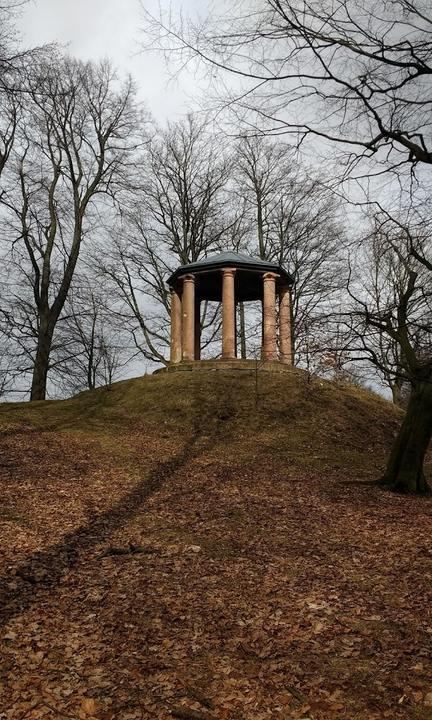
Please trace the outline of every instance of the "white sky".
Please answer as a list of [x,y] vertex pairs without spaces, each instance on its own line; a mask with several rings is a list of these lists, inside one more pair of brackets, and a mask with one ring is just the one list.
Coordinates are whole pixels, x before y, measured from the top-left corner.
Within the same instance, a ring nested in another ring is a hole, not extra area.
[[[190,95],[193,91],[193,79],[183,75],[180,82],[170,81],[163,59],[155,53],[142,53],[139,48],[144,36],[139,32],[143,25],[142,14],[139,0],[32,0],[24,9],[18,25],[25,45],[32,46],[55,42],[67,47],[69,53],[83,59],[99,59],[109,57],[121,73],[131,73],[138,85],[139,97],[146,102],[148,108],[159,121],[177,118],[192,108]],[[175,11],[181,8],[186,13],[205,6],[206,2],[195,0],[172,0],[171,5]],[[143,6],[155,14],[159,13],[157,0],[143,0]]]

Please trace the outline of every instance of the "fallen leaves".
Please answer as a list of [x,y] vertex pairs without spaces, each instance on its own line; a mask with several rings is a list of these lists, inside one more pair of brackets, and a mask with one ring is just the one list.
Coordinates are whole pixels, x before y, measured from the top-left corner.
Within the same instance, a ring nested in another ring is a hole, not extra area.
[[289,426],[283,431],[272,425],[267,446],[231,421],[205,428],[206,436],[188,437],[168,431],[160,438],[158,426],[135,417],[128,427],[118,426],[113,437],[103,428],[86,433],[73,431],[21,432],[19,422],[5,438],[4,492],[6,508],[14,508],[14,521],[4,517],[1,526],[3,601],[0,640],[1,720],[166,720],[170,717],[191,720],[371,720],[426,717],[432,705],[432,608],[429,500],[401,499],[369,487],[341,485],[347,474],[314,471],[275,455],[275,439],[288,442]]
[[96,701],[92,698],[84,698],[81,702],[80,715],[85,718],[89,717],[93,717],[97,715],[99,707]]
[[170,712],[173,718],[177,718],[181,720],[207,720],[208,716],[200,712],[190,708],[184,707],[175,707]]

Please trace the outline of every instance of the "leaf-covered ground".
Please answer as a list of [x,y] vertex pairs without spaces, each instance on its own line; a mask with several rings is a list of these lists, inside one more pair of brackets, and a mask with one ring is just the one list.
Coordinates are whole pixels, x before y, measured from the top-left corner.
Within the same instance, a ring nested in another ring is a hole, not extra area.
[[164,719],[233,720],[432,718],[432,500],[399,497],[363,483],[378,476],[400,416],[389,404],[365,392],[308,379],[299,372],[280,376],[260,374],[257,398],[254,375],[226,374],[156,376],[128,382],[67,401],[0,407],[1,458],[0,535],[1,558],[0,715],[1,720],[77,719],[118,720]]

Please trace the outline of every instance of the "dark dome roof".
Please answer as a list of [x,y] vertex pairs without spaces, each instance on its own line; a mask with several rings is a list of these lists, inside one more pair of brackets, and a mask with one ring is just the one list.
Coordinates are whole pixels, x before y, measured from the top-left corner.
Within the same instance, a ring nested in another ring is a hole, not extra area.
[[173,285],[180,276],[190,273],[196,273],[221,269],[225,267],[239,268],[245,271],[249,270],[253,272],[275,272],[284,280],[289,284],[293,284],[293,279],[288,272],[276,263],[274,263],[240,253],[228,251],[206,257],[193,263],[188,264],[178,267],[168,280],[168,285]]

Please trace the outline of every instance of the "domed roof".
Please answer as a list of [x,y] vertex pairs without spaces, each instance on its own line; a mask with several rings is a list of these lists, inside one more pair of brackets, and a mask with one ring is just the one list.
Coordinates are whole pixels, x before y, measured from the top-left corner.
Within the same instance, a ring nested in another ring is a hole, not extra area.
[[260,265],[267,262],[253,256],[249,256],[244,254],[231,251],[225,251],[201,259],[192,264],[195,265],[207,265],[224,262]]
[[180,276],[190,273],[198,273],[221,269],[225,267],[229,267],[238,268],[244,271],[249,270],[253,272],[275,272],[288,284],[293,284],[293,279],[286,270],[276,263],[274,263],[241,253],[230,251],[223,252],[208,256],[193,263],[183,265],[176,269],[168,280],[168,285],[172,286],[177,281]]

